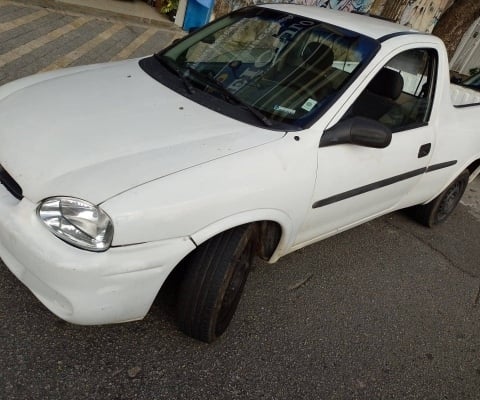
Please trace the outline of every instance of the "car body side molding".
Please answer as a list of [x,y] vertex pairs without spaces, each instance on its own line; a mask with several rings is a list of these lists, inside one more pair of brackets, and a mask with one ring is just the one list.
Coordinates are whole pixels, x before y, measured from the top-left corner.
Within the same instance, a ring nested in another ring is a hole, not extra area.
[[458,162],[455,160],[447,162],[432,165],[426,168],[421,168],[395,176],[350,190],[315,202],[312,206],[312,208],[318,208],[338,202],[362,194],[405,180],[409,179],[422,174],[449,167],[454,165]]

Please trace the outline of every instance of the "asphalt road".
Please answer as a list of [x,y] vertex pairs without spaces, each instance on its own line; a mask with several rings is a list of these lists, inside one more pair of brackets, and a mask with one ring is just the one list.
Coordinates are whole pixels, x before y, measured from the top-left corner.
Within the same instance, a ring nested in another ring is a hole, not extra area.
[[[465,199],[448,222],[433,230],[414,223],[404,211],[391,214],[287,256],[273,266],[258,262],[251,275],[237,313],[227,333],[215,343],[207,345],[186,337],[176,329],[168,292],[159,297],[145,320],[121,325],[97,327],[80,327],[63,322],[47,311],[4,266],[0,263],[0,399],[380,399],[480,399],[480,185],[477,178]],[[68,40],[57,44],[55,57],[45,50],[44,57],[30,57],[31,68],[36,72],[94,39],[91,29],[111,29],[111,22],[89,17],[90,28],[78,33],[75,44]],[[0,77],[10,80],[23,74],[27,53],[7,62],[5,57],[14,47],[6,49],[5,30],[0,33]],[[51,28],[39,28],[33,21],[31,26],[16,27],[18,47],[49,34]],[[5,7],[21,16],[29,14],[31,8],[0,1],[0,29],[8,19]],[[133,41],[149,28],[126,25],[117,41]],[[99,41],[90,49],[83,48],[84,61],[104,60],[106,54],[95,46],[109,47]],[[59,16],[47,10],[46,26]],[[64,24],[70,24],[78,17],[66,15]],[[37,42],[39,52],[48,43]],[[125,39],[126,32],[132,33],[131,39]],[[38,34],[24,37],[36,29]],[[82,34],[91,35],[82,42]]]

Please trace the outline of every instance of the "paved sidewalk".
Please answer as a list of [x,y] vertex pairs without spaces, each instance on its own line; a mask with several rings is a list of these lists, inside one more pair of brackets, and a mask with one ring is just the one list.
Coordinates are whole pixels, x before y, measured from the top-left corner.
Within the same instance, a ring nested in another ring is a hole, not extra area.
[[112,61],[145,56],[160,50],[177,37],[181,37],[184,33],[172,23],[163,27],[139,24],[127,21],[77,13],[64,10],[52,9],[12,1],[0,0],[0,86],[12,80],[39,72],[72,66]]
[[141,0],[11,0],[18,3],[22,3],[28,5],[35,5],[45,7],[52,9],[85,13],[108,18],[120,18],[132,22],[149,24],[163,27],[167,27],[171,25],[171,21],[166,16],[161,14],[154,8],[148,5]]

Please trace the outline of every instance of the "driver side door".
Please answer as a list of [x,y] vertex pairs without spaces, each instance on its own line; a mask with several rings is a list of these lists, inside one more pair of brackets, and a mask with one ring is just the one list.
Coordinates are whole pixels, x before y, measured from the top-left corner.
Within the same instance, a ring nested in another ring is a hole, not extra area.
[[432,49],[411,49],[399,53],[380,69],[339,122],[355,117],[360,117],[379,122],[393,132],[391,142],[386,148],[375,148],[348,143],[325,146],[321,144],[318,150],[317,175],[311,207],[307,213],[306,219],[296,239],[295,248],[300,248],[310,243],[344,230],[392,210],[419,183],[427,169],[434,138],[434,128],[429,122],[433,102],[437,65],[437,52]]

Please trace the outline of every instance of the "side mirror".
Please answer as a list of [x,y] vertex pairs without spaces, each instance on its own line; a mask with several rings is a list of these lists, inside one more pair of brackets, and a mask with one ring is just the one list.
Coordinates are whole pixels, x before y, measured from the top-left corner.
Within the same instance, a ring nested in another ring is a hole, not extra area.
[[342,121],[341,121],[331,128],[325,131],[321,139],[319,147],[323,147],[341,144],[353,144],[366,147],[379,148],[385,148],[390,144],[392,136],[390,129],[384,125],[374,120],[362,117],[355,117]]

